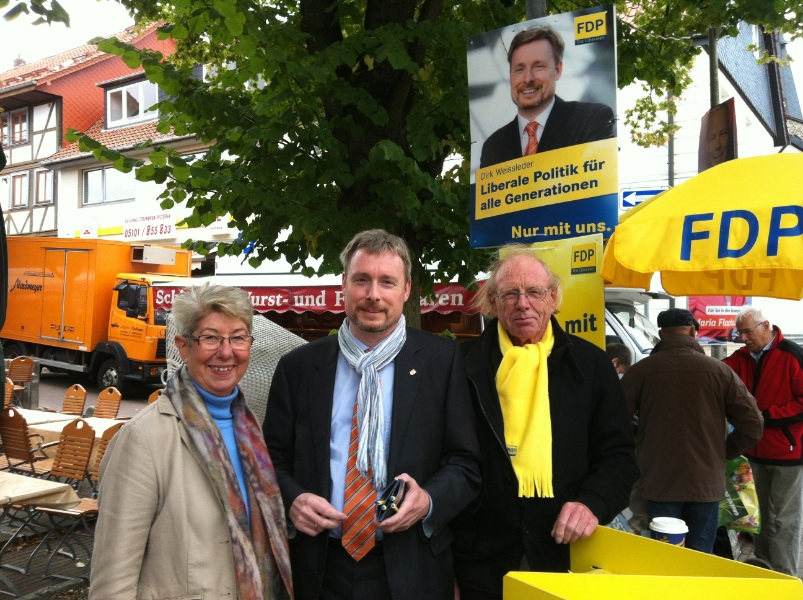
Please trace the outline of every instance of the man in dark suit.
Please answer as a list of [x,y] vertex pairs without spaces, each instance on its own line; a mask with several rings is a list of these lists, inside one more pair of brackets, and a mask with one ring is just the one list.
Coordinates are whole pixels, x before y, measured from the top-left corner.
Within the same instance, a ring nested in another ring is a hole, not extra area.
[[[274,375],[263,429],[289,516],[295,599],[451,599],[454,592],[449,522],[477,495],[479,488],[478,447],[463,365],[456,343],[405,326],[402,310],[411,288],[409,252],[403,240],[382,230],[369,230],[356,235],[341,254],[346,319],[337,335],[317,340],[282,357]],[[395,479],[403,479],[407,487],[398,512],[379,523],[374,519],[376,494]],[[356,501],[351,493],[361,486],[368,491],[360,534],[352,534]]]
[[535,27],[518,33],[512,40],[508,53],[510,72],[511,98],[518,108],[518,113],[514,120],[496,131],[485,142],[481,151],[480,168],[519,158],[523,156],[589,142],[616,137],[614,113],[609,106],[597,103],[567,102],[555,95],[556,83],[562,74],[564,43],[560,35],[550,27]]

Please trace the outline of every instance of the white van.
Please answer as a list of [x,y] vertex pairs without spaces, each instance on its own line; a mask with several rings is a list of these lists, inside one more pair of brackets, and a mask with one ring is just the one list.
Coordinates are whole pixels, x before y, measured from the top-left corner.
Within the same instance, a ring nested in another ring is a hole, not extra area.
[[650,292],[636,289],[620,288],[605,288],[605,327],[606,345],[615,342],[623,343],[631,349],[634,363],[649,355],[653,348],[660,340],[657,327],[649,318],[650,302],[654,300],[662,300],[659,310],[663,310],[669,307],[670,296],[663,292]]

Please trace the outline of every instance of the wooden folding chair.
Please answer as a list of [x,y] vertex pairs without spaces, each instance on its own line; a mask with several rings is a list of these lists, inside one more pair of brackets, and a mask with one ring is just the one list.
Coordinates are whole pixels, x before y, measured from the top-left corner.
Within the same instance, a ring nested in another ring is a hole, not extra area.
[[92,465],[89,474],[89,479],[92,486],[91,495],[94,499],[98,496],[99,473],[101,462],[105,454],[107,448],[111,440],[117,432],[121,429],[124,423],[114,425],[106,430],[98,442],[98,446],[95,460]]
[[84,411],[84,407],[87,395],[86,390],[79,384],[74,384],[67,389],[60,413],[73,415],[82,416]]
[[[36,476],[46,475],[50,469],[50,463],[45,463],[49,457],[44,451],[45,448],[58,444],[60,442],[43,443],[44,439],[40,434],[29,434],[27,421],[14,407],[10,407],[0,412],[0,440],[11,470],[17,471]],[[39,442],[34,442],[34,438],[39,438]]]
[[[69,559],[74,566],[78,558],[74,545],[75,543],[82,548],[86,557],[82,579],[89,579],[94,533],[89,524],[90,520],[98,515],[98,500],[94,498],[82,498],[78,505],[71,508],[60,508],[49,506],[36,506],[34,509],[36,513],[47,516],[50,524],[49,529],[32,554],[32,557],[45,544],[49,545],[49,539],[55,535],[59,537],[53,550],[51,551],[43,573],[43,577],[52,577],[64,579],[74,579],[75,575],[66,576],[51,572],[51,567],[54,559],[58,556],[63,556]],[[65,545],[68,550],[62,550]]]
[[160,388],[151,393],[148,398],[147,403],[148,404],[150,404],[156,401],[162,394],[164,390]]
[[116,419],[121,402],[121,393],[114,387],[107,387],[98,394],[98,398],[95,407],[93,417]]
[[14,388],[14,392],[22,391],[26,390],[26,385],[32,381],[34,369],[34,362],[32,358],[27,356],[18,356],[10,361],[7,371],[7,378],[13,382]]
[[54,458],[42,461],[42,467],[50,467],[46,478],[70,484],[76,491],[87,475],[96,434],[92,427],[85,421],[81,419],[75,419],[66,425],[61,433]]
[[[55,458],[41,461],[42,469],[47,471],[47,478],[71,485],[76,491],[87,475],[92,449],[95,439],[94,429],[83,419],[76,419],[65,426],[61,433]],[[34,558],[43,545],[50,547],[49,538],[56,533],[61,533],[53,530],[59,528],[60,523],[48,514],[48,525],[43,525],[40,519],[43,511],[39,509],[52,507],[33,507],[23,504],[15,505],[11,507],[21,516],[17,517],[22,524],[0,550],[0,557],[11,546],[15,539],[26,532],[36,532],[44,531],[45,535],[29,556],[24,567],[3,563],[3,567],[14,569],[24,574],[28,573]],[[60,510],[64,507],[57,507],[52,510]]]
[[6,377],[4,395],[4,402],[0,409],[3,409],[11,405],[14,398],[14,383],[10,378]]
[[75,545],[82,547],[86,557],[83,579],[89,578],[94,533],[89,522],[95,518],[98,512],[97,490],[98,486],[100,465],[110,441],[125,423],[120,422],[107,429],[98,442],[97,454],[88,476],[92,484],[92,497],[82,499],[77,506],[70,508],[63,508],[47,506],[36,506],[34,509],[36,513],[47,517],[50,525],[48,531],[37,546],[32,555],[44,545],[50,546],[48,540],[55,535],[59,537],[49,557],[42,576],[68,579],[75,576],[67,577],[51,571],[53,562],[58,556],[66,557],[73,564],[78,558]]

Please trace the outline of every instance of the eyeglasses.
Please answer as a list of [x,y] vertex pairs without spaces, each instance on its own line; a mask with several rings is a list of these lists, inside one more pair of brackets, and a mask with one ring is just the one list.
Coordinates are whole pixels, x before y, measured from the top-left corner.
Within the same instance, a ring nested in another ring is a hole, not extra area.
[[247,350],[252,344],[255,338],[250,335],[241,335],[228,337],[213,335],[201,335],[199,336],[186,336],[188,340],[195,341],[199,346],[209,350],[218,349],[222,346],[224,340],[228,340],[230,345],[233,350]]
[[753,331],[765,323],[763,322],[758,324],[752,328],[748,329],[735,329],[734,332],[736,336],[748,335],[752,333]]
[[518,302],[520,297],[524,296],[530,304],[538,302],[542,302],[546,299],[547,295],[551,288],[542,289],[540,288],[531,288],[522,292],[518,290],[510,290],[497,296],[500,301],[508,305],[516,305]]

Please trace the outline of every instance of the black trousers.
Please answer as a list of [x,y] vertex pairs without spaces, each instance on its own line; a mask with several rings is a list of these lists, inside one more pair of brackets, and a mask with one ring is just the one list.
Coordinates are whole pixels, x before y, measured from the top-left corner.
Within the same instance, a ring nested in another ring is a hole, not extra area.
[[347,553],[339,539],[329,538],[326,563],[324,571],[320,600],[391,600],[391,596],[385,566],[385,560],[381,541],[361,560],[357,562]]

